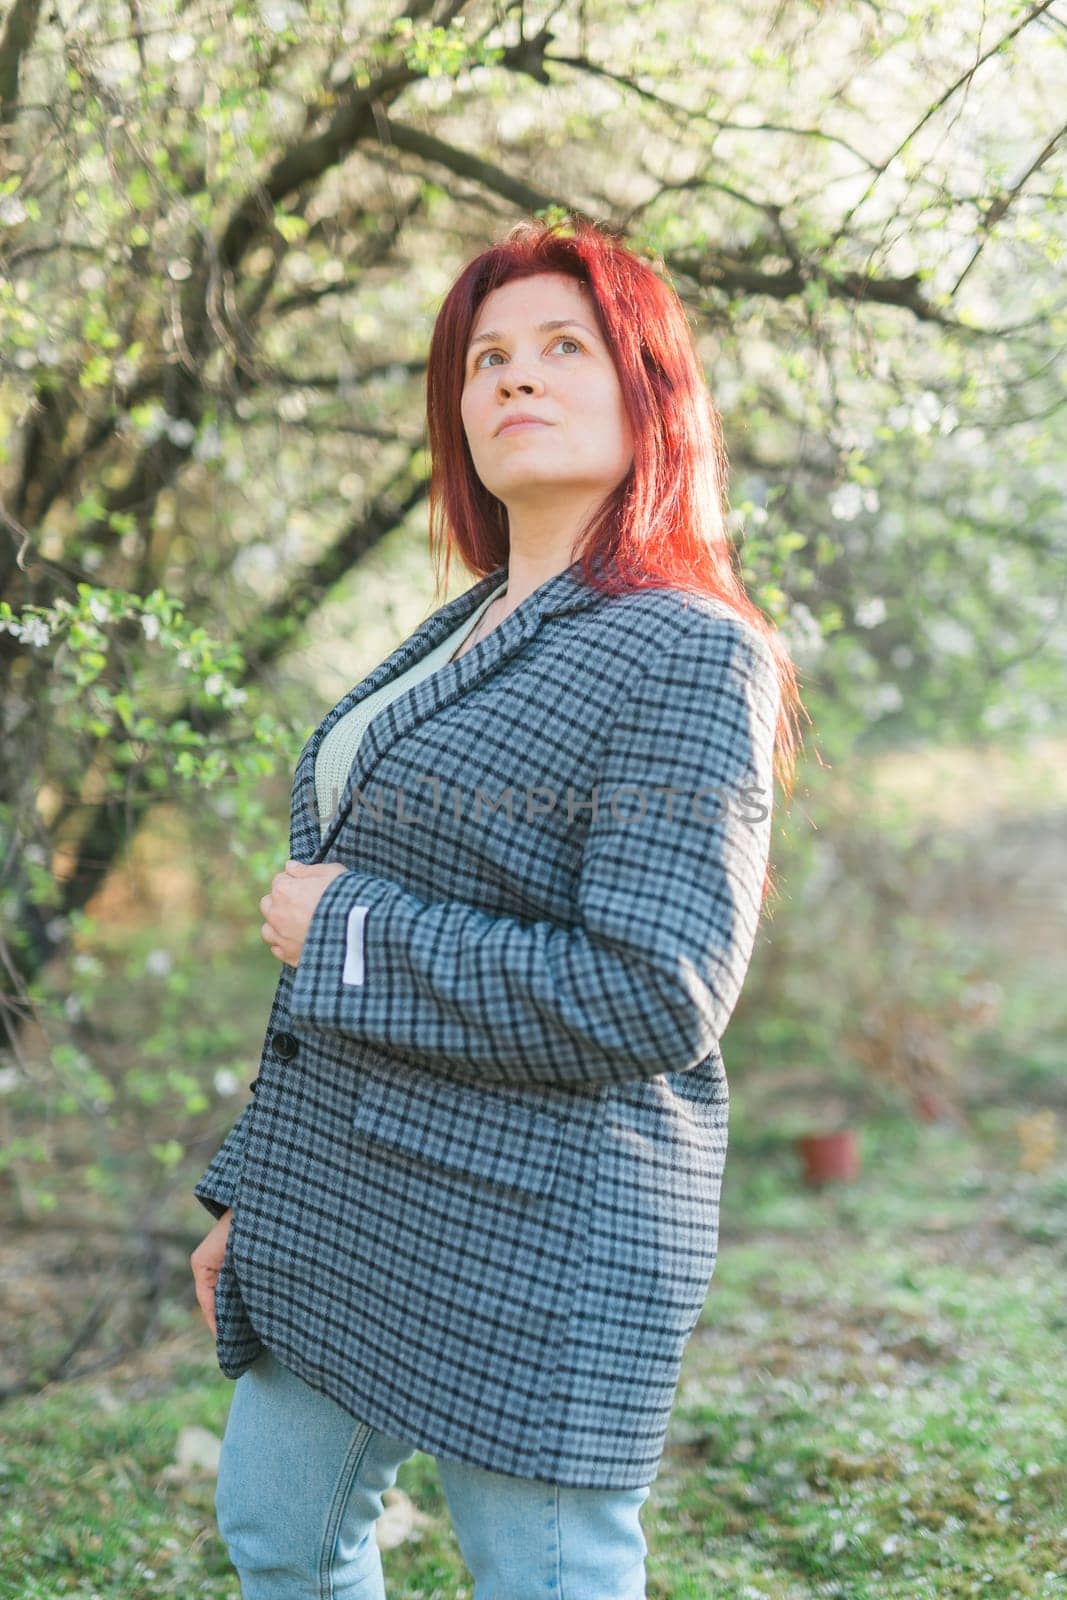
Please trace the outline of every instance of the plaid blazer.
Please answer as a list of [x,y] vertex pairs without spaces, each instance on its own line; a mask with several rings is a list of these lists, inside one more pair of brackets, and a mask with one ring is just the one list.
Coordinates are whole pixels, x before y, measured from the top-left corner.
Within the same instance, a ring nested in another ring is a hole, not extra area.
[[[685,1345],[698,1320],[715,1263],[730,1098],[720,1045],[753,951],[770,836],[777,676],[765,641],[724,604],[666,588],[603,598],[582,582],[577,563],[543,583],[470,650],[414,684],[371,718],[324,838],[316,802],[313,762],[324,733],[359,699],[400,674],[458,625],[507,574],[502,566],[436,611],[325,716],[299,755],[291,795],[290,856],[346,865],[318,901],[297,968],[281,967],[252,1098],[193,1191],[214,1217],[234,1207],[215,1298],[220,1369],[235,1379],[267,1345],[287,1367],[360,1418],[437,1456],[567,1486],[621,1488],[650,1485],[658,1470]],[[364,906],[362,972],[345,974],[348,915]]]

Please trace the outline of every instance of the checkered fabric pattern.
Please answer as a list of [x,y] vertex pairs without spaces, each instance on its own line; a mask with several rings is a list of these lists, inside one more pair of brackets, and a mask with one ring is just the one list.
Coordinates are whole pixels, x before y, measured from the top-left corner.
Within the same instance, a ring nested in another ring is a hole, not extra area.
[[[540,586],[467,654],[408,686],[367,724],[339,807],[325,828],[317,809],[313,761],[324,734],[358,699],[397,678],[458,625],[507,574],[501,567],[432,615],[328,714],[301,751],[292,786],[290,855],[345,865],[317,904],[297,969],[281,968],[253,1097],[194,1191],[212,1215],[235,1208],[217,1297],[219,1366],[236,1378],[265,1344],[292,1370],[362,1419],[443,1458],[574,1487],[636,1488],[653,1482],[660,1461],[684,1349],[700,1314],[715,1264],[729,1099],[721,1042],[753,951],[769,844],[777,677],[765,642],[724,604],[665,588],[603,598],[581,582],[577,563]],[[344,981],[348,911],[365,905],[362,981]]]

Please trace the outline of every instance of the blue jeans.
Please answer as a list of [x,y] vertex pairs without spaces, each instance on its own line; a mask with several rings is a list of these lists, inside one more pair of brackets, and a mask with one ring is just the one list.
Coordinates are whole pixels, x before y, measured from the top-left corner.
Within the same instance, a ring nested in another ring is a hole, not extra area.
[[[243,1600],[384,1600],[386,1591],[374,1524],[383,1508],[382,1492],[394,1484],[398,1468],[417,1448],[361,1421],[288,1370],[268,1349],[237,1379],[223,1439],[215,1501],[219,1529],[240,1579]],[[617,1490],[568,1487],[506,1475],[475,1466],[438,1459],[438,1469],[457,1543],[474,1580],[474,1600],[645,1600],[645,1540],[638,1514],[651,1488]]]

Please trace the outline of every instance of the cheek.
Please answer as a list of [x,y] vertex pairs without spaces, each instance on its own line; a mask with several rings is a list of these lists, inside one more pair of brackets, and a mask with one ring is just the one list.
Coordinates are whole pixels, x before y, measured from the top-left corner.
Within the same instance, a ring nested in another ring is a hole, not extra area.
[[620,442],[625,449],[631,447],[631,430],[621,391],[616,383],[602,386],[598,395],[590,399],[589,414],[599,416],[602,420],[601,434],[603,438]]
[[471,442],[471,435],[477,436],[479,429],[479,409],[476,399],[471,395],[470,391],[466,391],[461,400],[461,421],[469,442]]

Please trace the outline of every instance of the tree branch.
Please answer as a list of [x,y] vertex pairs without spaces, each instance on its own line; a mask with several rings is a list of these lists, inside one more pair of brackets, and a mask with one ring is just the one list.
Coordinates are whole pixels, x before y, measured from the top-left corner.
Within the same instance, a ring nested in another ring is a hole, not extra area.
[[19,107],[19,83],[23,59],[32,46],[36,33],[40,11],[40,0],[15,0],[5,20],[0,38],[0,128],[14,123]]

